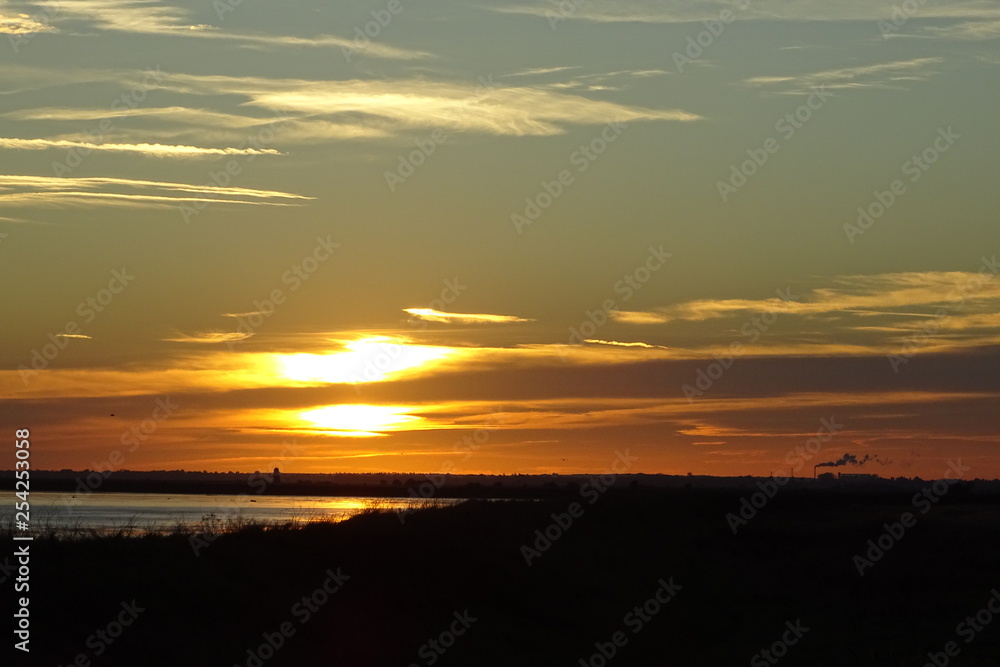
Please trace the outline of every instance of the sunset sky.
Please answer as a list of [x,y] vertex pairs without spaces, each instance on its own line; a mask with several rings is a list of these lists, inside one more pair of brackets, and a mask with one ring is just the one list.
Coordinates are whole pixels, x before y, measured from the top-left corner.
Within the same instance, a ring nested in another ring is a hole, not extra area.
[[[632,472],[728,475],[813,472],[812,465],[848,454],[878,459],[840,471],[941,478],[959,456],[972,477],[1000,477],[1000,333],[998,115],[1000,108],[1000,3],[984,0],[892,4],[859,0],[620,1],[351,0],[344,2],[63,0],[0,3],[0,274],[2,429],[31,429],[34,468],[104,468],[115,451],[121,468],[309,472],[366,471],[571,473],[604,471],[626,447],[636,458]],[[819,432],[819,451],[807,461],[794,453]]]

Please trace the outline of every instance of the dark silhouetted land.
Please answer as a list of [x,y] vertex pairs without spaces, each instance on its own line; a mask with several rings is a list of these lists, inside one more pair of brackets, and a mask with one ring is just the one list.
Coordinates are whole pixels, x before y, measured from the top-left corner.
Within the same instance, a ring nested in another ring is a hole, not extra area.
[[[954,487],[921,512],[911,491],[782,488],[733,533],[731,518],[756,489],[611,488],[591,503],[583,493],[538,501],[470,501],[453,507],[421,510],[404,517],[373,510],[338,524],[316,524],[296,529],[251,527],[235,533],[34,541],[32,568],[32,665],[68,665],[87,658],[100,665],[386,666],[390,665],[539,666],[602,664],[599,651],[615,652],[606,665],[703,665],[920,666],[955,641],[955,665],[1000,665],[1000,615],[969,637],[965,619],[985,609],[1000,584],[1000,503],[996,496]],[[857,560],[907,513],[915,519],[860,576]],[[136,609],[143,609],[110,644],[95,634]],[[809,628],[799,638],[788,628]]]

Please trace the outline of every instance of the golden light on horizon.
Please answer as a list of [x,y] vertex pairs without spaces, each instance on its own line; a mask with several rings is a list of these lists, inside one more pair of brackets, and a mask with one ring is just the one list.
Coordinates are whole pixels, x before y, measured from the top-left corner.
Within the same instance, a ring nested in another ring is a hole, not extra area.
[[421,367],[452,355],[456,351],[443,347],[411,345],[405,339],[382,336],[374,336],[349,342],[344,345],[344,350],[325,354],[303,353],[273,355],[278,363],[280,375],[290,380],[306,383],[358,383],[382,381],[400,372]]
[[387,431],[402,430],[404,426],[418,424],[425,421],[422,417],[406,414],[408,408],[400,406],[391,406],[360,404],[342,404],[305,411],[299,414],[300,419],[310,422],[316,427],[331,432],[328,434],[345,437],[373,437],[382,436]]

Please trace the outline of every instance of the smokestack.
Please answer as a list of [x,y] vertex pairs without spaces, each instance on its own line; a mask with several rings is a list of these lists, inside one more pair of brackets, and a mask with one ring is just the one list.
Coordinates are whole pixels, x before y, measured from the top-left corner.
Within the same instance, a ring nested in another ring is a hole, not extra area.
[[876,455],[867,454],[859,460],[855,454],[845,453],[842,457],[834,461],[823,462],[819,463],[814,466],[814,479],[816,476],[816,468],[821,467],[840,467],[849,464],[856,466],[861,466],[870,461],[877,462],[884,465],[892,461],[882,460]]

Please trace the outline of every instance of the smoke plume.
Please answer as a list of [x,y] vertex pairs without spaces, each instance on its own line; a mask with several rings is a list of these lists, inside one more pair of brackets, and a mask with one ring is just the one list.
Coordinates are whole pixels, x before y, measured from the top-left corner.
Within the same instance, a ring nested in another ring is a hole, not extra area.
[[892,462],[888,460],[880,459],[878,455],[865,454],[860,460],[855,454],[845,453],[842,457],[834,461],[824,462],[817,464],[813,468],[824,467],[838,467],[850,464],[852,465],[859,466],[869,462],[875,462],[884,465]]

